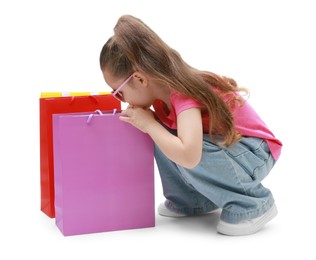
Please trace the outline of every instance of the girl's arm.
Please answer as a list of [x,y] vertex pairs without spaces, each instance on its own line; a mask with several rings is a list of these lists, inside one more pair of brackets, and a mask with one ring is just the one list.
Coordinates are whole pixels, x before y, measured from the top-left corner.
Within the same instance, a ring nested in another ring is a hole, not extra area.
[[149,134],[155,143],[166,156],[175,163],[187,168],[194,168],[200,161],[202,154],[202,143],[203,135],[201,113],[200,109],[196,108],[192,108],[184,111],[179,114],[177,120],[177,136],[175,136],[165,129],[160,123],[156,121],[151,110],[140,108],[129,108],[123,112],[123,116],[120,117],[121,120],[130,123],[142,131]]

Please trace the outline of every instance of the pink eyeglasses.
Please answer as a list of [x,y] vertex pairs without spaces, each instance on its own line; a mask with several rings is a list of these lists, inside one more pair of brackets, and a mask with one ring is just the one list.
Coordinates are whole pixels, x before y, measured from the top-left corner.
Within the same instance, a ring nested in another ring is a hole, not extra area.
[[129,76],[116,90],[111,92],[112,96],[118,100],[122,102],[125,102],[125,100],[121,91],[120,93],[120,91],[129,81],[133,76],[133,74]]

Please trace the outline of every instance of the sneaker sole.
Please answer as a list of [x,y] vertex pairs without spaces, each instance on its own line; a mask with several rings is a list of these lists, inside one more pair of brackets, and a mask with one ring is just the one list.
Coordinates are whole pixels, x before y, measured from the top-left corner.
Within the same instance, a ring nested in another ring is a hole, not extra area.
[[180,213],[174,212],[168,209],[164,204],[165,203],[161,203],[158,207],[158,211],[159,215],[166,217],[170,217],[179,218],[184,217],[187,215]]
[[159,215],[166,217],[181,218],[186,217],[199,216],[211,214],[219,211],[219,209],[215,209],[212,211],[206,212],[201,214],[189,216],[183,213],[181,213],[175,212],[167,208],[164,203],[161,203],[158,207],[158,211]]
[[227,223],[223,221],[220,221],[217,227],[217,231],[222,234],[232,236],[237,236],[248,235],[253,234],[260,230],[264,225],[274,218],[277,214],[278,213],[277,208],[274,204],[272,208],[267,211],[264,215],[251,225],[249,223],[245,223],[245,225],[241,224],[233,224]]

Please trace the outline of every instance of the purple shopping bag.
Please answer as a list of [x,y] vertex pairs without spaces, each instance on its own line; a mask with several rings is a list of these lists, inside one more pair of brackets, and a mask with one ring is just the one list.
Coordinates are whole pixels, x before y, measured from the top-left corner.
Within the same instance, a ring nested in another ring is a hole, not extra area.
[[119,230],[151,227],[155,226],[154,185],[154,166],[153,143],[150,137],[128,124],[123,122],[118,119],[119,114],[98,114],[77,113],[73,114],[53,114],[54,165],[55,171],[55,202],[56,224],[64,236]]

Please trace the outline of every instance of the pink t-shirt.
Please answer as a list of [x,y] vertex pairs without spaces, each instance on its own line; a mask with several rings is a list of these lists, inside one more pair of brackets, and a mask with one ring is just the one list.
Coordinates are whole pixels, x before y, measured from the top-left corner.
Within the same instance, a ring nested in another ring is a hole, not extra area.
[[[246,100],[242,106],[236,106],[232,113],[233,113],[236,130],[243,136],[263,138],[267,143],[271,152],[271,153],[275,160],[279,158],[281,151],[282,144],[273,134],[267,127],[254,110],[249,104]],[[156,114],[161,121],[168,127],[172,129],[177,129],[177,116],[183,111],[192,108],[200,108],[204,107],[193,99],[185,96],[177,92],[172,92],[170,98],[171,110],[169,110],[164,102],[160,100],[156,100],[153,105]],[[204,133],[208,133],[209,129],[209,119],[207,113],[202,113],[203,131]]]

